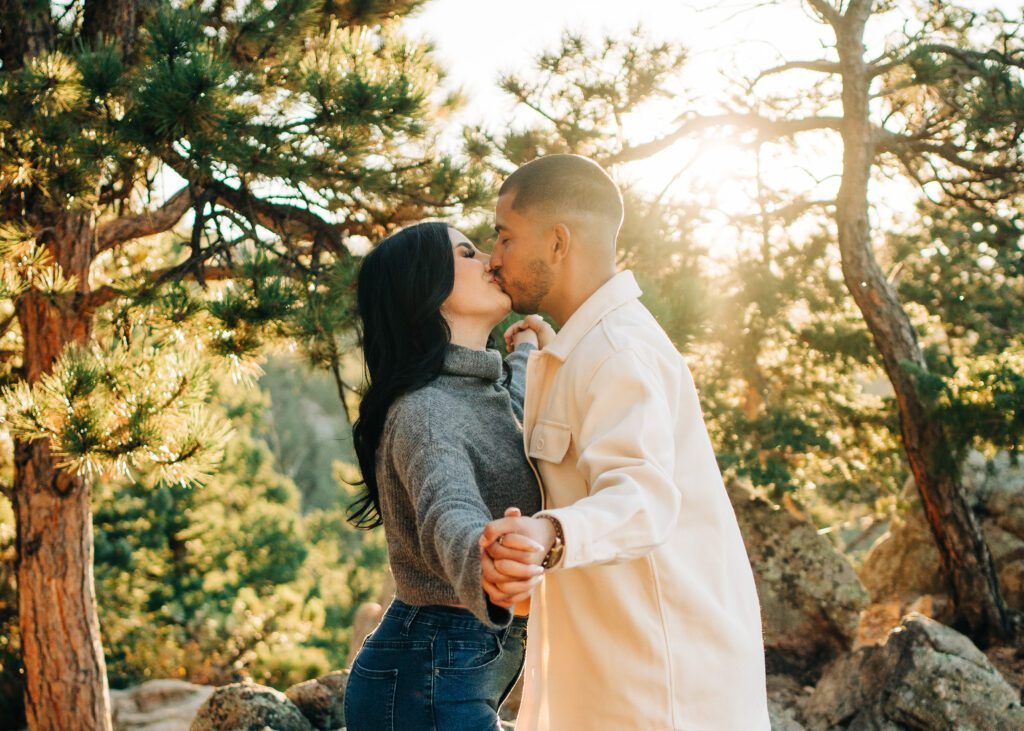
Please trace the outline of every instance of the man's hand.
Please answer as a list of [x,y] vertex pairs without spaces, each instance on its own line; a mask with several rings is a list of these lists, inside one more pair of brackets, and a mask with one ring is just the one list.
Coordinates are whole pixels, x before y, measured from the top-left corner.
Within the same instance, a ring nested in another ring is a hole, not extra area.
[[555,540],[554,528],[548,520],[523,517],[518,509],[511,508],[506,511],[504,518],[493,521],[486,526],[480,540],[482,555],[483,586],[492,602],[501,606],[511,606],[527,599],[542,579],[544,570],[540,566]]
[[511,325],[505,332],[506,349],[511,353],[521,342],[529,342],[541,348],[545,348],[554,338],[556,334],[552,327],[538,315],[530,315]]

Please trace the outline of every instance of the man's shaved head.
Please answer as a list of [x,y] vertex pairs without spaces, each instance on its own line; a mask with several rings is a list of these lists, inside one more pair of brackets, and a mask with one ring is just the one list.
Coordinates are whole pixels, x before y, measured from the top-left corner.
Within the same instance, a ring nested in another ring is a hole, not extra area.
[[611,233],[613,241],[623,220],[623,205],[621,193],[612,179],[596,162],[582,156],[566,154],[555,154],[539,158],[520,167],[505,180],[499,191],[499,196],[513,194],[513,209],[524,214],[528,212],[554,216],[565,215],[586,217]]

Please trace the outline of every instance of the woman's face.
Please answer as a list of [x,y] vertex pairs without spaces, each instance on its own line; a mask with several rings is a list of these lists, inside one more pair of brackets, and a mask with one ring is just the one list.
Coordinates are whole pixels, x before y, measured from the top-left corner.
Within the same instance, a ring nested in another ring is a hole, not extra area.
[[448,320],[459,319],[492,323],[491,327],[501,321],[511,310],[511,299],[500,287],[488,270],[490,257],[476,248],[465,235],[453,228],[449,228],[449,234],[453,249],[454,261],[454,287],[441,309]]

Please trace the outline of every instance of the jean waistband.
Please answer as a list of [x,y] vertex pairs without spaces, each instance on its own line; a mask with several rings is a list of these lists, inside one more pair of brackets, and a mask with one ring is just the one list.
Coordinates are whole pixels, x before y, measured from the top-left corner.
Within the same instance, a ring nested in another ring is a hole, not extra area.
[[465,608],[442,605],[413,606],[395,598],[386,611],[385,616],[406,625],[416,622],[446,627],[512,634],[520,636],[525,634],[528,616],[513,616],[511,624],[507,628],[496,629],[484,624],[469,610]]

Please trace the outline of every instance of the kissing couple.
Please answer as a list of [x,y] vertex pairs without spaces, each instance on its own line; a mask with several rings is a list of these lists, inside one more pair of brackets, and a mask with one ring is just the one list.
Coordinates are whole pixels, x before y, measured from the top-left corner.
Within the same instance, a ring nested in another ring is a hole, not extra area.
[[[603,168],[583,156],[557,154],[536,159],[513,172],[500,187],[495,216],[497,239],[489,255],[445,223],[427,222],[404,228],[382,240],[363,260],[357,284],[368,385],[352,433],[366,488],[352,508],[351,521],[362,528],[384,525],[396,596],[353,662],[344,701],[349,731],[487,731],[501,729],[497,710],[523,673],[524,691],[516,726],[517,731],[769,731],[760,611],[752,571],[706,430],[693,378],[681,354],[639,299],[642,293],[631,271],[616,271],[616,242],[624,214],[621,192]],[[505,330],[507,358],[491,347],[493,329],[513,311],[528,316]],[[559,328],[557,333],[537,313],[546,314]]]

